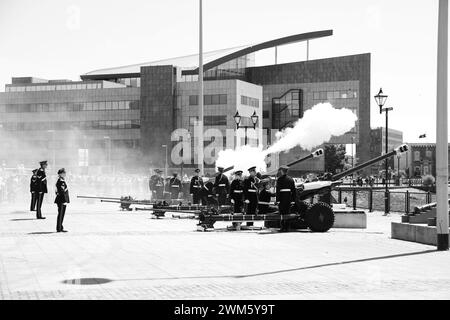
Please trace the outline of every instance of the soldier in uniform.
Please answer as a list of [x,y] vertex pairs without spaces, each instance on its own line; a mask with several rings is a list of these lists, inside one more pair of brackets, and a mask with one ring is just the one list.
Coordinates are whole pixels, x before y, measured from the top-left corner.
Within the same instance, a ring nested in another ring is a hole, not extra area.
[[36,211],[36,207],[38,194],[38,188],[37,177],[36,172],[37,174],[38,169],[36,169],[32,171],[33,174],[31,178],[30,183],[31,200],[30,211]]
[[158,169],[155,169],[155,173],[150,179],[149,183],[149,187],[152,193],[152,199],[157,200],[161,200],[163,199],[164,187],[164,180],[161,175],[162,171]]
[[181,181],[178,177],[178,175],[177,173],[173,173],[173,177],[171,178],[169,182],[171,198],[172,200],[177,199],[179,198],[179,194],[181,189]]
[[271,198],[276,196],[276,194],[270,191],[271,187],[271,186],[269,181],[265,181],[264,183],[263,181],[263,188],[260,192],[259,194],[258,209],[258,214],[266,214],[270,212],[271,212],[270,207],[269,206],[271,202]]
[[65,180],[66,172],[64,168],[58,170],[58,175],[59,177],[56,183],[56,197],[54,203],[56,203],[58,208],[57,224],[56,228],[57,232],[67,232],[63,227],[63,222],[66,210],[67,203],[70,203],[69,194],[67,184]]
[[[193,204],[199,204],[202,199],[202,195],[203,181],[201,177],[199,175],[200,169],[196,168],[198,169],[195,169],[195,174],[192,178],[190,184],[190,189],[189,193],[191,194],[193,200]],[[205,204],[207,203],[202,203]]]
[[[244,196],[245,202],[247,206],[246,214],[251,215],[255,215],[258,204],[258,191],[257,184],[259,183],[259,179],[256,176],[256,167],[252,167],[248,169],[249,175],[244,181]],[[247,226],[252,226],[254,222],[247,222]]]
[[228,178],[223,174],[224,168],[222,167],[218,167],[218,173],[216,176],[214,184],[214,191],[217,197],[219,205],[225,205],[227,200],[230,186]]
[[207,182],[203,184],[202,193],[202,203],[206,204],[210,206],[217,206],[218,204],[217,200],[214,196],[214,192],[213,191],[214,185],[212,181],[210,180],[207,181]]
[[243,182],[242,175],[243,171],[239,170],[235,172],[235,179],[231,182],[230,189],[230,194],[231,202],[234,206],[234,213],[242,213],[244,201],[243,200]]
[[38,191],[37,200],[36,215],[37,219],[45,219],[45,217],[42,217],[42,213],[41,209],[44,197],[44,193],[45,194],[48,192],[47,185],[47,179],[45,170],[48,166],[47,161],[41,161],[40,163],[40,167],[36,173],[37,179],[37,193]]
[[[296,202],[296,192],[295,183],[292,177],[288,176],[287,174],[289,167],[287,166],[282,166],[279,170],[279,176],[277,180],[276,187],[276,201],[278,204],[279,211],[281,215],[286,215],[290,213],[290,209],[292,204]],[[288,226],[284,220],[281,220],[281,231],[288,231]]]

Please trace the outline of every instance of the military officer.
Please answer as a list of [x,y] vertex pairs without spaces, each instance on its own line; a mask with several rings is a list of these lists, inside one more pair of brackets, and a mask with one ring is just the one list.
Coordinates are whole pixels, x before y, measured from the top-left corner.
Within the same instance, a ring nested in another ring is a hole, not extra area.
[[172,177],[169,182],[171,198],[172,200],[177,199],[179,198],[179,194],[182,186],[181,181],[178,177],[178,174],[174,172]]
[[30,180],[30,184],[31,200],[30,211],[36,211],[36,206],[37,202],[38,192],[37,173],[38,169],[36,169],[32,171],[32,176]]
[[67,184],[65,180],[66,172],[64,168],[58,169],[58,175],[59,177],[56,183],[56,197],[54,202],[57,204],[58,209],[57,224],[56,228],[57,232],[67,232],[63,227],[63,222],[66,210],[67,203],[70,203],[69,194]]
[[229,181],[226,175],[223,173],[224,169],[223,167],[218,167],[218,173],[216,176],[214,184],[214,193],[216,194],[218,201],[219,205],[225,205],[227,200],[228,195],[230,186]]
[[196,168],[198,169],[195,169],[195,174],[191,179],[190,185],[190,189],[189,193],[191,194],[193,200],[193,204],[200,204],[200,203],[202,196],[203,181],[202,179],[199,175],[200,169]]
[[234,206],[234,213],[242,213],[244,201],[243,203],[243,180],[242,176],[243,170],[239,170],[235,172],[235,179],[231,182],[230,189],[230,194],[231,202]]
[[162,200],[163,199],[164,187],[164,180],[161,175],[162,171],[159,169],[155,169],[155,174],[150,178],[149,185],[150,190],[152,193],[152,199],[158,200]]
[[46,172],[45,171],[48,165],[47,161],[41,161],[40,163],[40,167],[36,173],[37,179],[37,200],[36,215],[37,219],[44,219],[46,218],[42,216],[42,212],[41,209],[44,197],[45,194],[48,193]]
[[271,202],[271,198],[276,196],[276,194],[272,192],[271,191],[271,185],[269,181],[264,181],[263,184],[263,188],[260,192],[259,194],[258,209],[258,214],[266,214],[272,211],[269,206]]
[[[244,196],[245,202],[247,206],[246,214],[251,215],[255,215],[258,204],[258,190],[257,185],[259,182],[259,180],[256,176],[256,168],[255,166],[248,169],[249,175],[244,181]],[[247,222],[247,226],[252,226],[254,222]]]
[[[276,201],[278,204],[279,211],[281,215],[286,215],[290,213],[291,205],[295,203],[296,199],[296,192],[295,183],[292,177],[288,176],[287,174],[289,167],[287,166],[282,166],[279,170],[279,176],[277,180],[276,187]],[[288,226],[284,220],[281,220],[281,231],[288,231]]]

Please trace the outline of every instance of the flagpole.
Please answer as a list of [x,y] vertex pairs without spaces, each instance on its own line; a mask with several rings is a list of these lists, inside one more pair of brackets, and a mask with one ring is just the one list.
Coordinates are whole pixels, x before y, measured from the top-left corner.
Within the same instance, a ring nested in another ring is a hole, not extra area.
[[199,0],[199,65],[198,82],[199,86],[198,99],[199,108],[198,131],[199,134],[198,139],[198,160],[200,173],[203,177],[204,173],[204,124],[203,122],[204,116],[203,81],[203,33],[202,0]]

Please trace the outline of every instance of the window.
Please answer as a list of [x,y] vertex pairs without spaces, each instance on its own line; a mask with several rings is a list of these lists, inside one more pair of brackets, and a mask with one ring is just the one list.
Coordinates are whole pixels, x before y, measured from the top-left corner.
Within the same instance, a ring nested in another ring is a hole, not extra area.
[[[259,107],[259,99],[249,97],[241,95],[241,104],[244,105],[251,106],[257,108]],[[291,97],[288,98],[291,99]]]
[[263,117],[264,119],[268,119],[270,117],[270,113],[269,110],[263,110]]
[[204,104],[207,105],[211,105],[212,103],[212,96],[210,95],[205,95],[204,98]]
[[226,116],[218,115],[214,116],[205,116],[204,121],[204,125],[207,126],[214,126],[227,125]]
[[190,95],[192,96],[189,96],[189,105],[198,105],[198,96],[194,95]]
[[225,94],[220,94],[219,97],[219,104],[227,104],[227,95]]
[[414,151],[414,161],[420,161],[420,151]]
[[426,157],[431,159],[432,157],[432,151],[428,150],[426,152]]

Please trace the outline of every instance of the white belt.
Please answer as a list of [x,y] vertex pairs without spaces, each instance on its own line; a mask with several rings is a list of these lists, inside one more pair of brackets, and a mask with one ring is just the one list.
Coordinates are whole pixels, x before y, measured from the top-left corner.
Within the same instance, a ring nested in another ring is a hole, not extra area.
[[42,180],[43,181],[47,179],[45,176]]
[[226,184],[220,184],[217,186],[222,187],[226,186],[224,185]]
[[266,205],[270,205],[272,203],[268,202],[259,201],[258,204]]
[[212,197],[212,195],[208,195],[208,197]]
[[281,189],[280,192],[291,192],[291,189]]
[[161,184],[156,184],[156,186],[164,186]]
[[248,192],[252,192],[256,193],[256,190],[254,189],[248,189]]
[[244,191],[242,190],[235,190],[232,192],[237,193],[241,193]]
[[170,187],[175,188],[179,188],[179,186],[177,185],[173,185]]
[[201,188],[201,186],[192,186],[195,188]]

